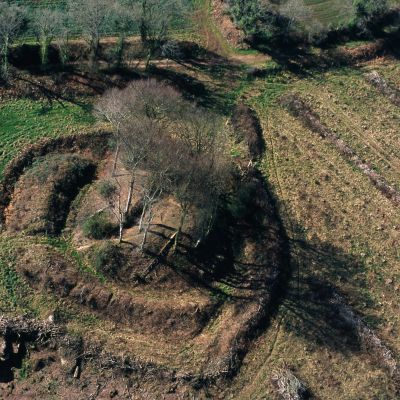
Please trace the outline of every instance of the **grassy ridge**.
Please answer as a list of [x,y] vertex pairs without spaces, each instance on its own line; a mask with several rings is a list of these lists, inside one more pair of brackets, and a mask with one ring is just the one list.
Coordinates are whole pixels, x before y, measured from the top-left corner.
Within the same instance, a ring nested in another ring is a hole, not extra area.
[[302,377],[317,397],[327,399],[347,399],[393,398],[394,389],[387,374],[377,364],[369,362],[350,333],[339,328],[334,311],[324,299],[324,291],[333,286],[393,350],[399,351],[400,320],[397,309],[397,302],[400,278],[398,241],[400,213],[398,209],[371,186],[370,182],[346,160],[325,140],[320,138],[291,116],[275,101],[279,95],[287,91],[299,93],[320,116],[322,121],[365,158],[373,163],[390,182],[397,182],[400,169],[398,151],[398,110],[382,95],[366,83],[363,73],[374,69],[393,82],[398,74],[399,63],[382,63],[364,66],[358,70],[346,68],[301,79],[286,73],[277,73],[257,82],[262,94],[251,101],[260,116],[268,151],[261,165],[278,202],[280,213],[291,243],[292,268],[294,275],[291,288],[280,313],[260,340],[256,351],[246,356],[248,360],[236,384],[244,389],[237,395],[237,399],[251,399],[274,398],[274,388],[266,384],[274,370],[286,363]]
[[92,123],[93,121],[89,108],[75,105],[68,103],[54,103],[50,106],[47,101],[36,101],[25,99],[19,99],[0,103],[0,179],[8,162],[27,144],[32,143],[44,137],[52,137],[79,132]]

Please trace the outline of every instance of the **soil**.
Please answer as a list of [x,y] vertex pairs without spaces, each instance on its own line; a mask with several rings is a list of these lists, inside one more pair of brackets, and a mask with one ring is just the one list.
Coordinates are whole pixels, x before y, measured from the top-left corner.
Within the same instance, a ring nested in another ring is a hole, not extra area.
[[72,155],[64,154],[59,156],[53,155],[38,158],[33,166],[24,173],[17,184],[11,201],[5,212],[5,224],[8,230],[12,232],[26,231],[31,234],[45,233],[50,234],[59,233],[64,226],[70,203],[78,193],[79,189],[92,179],[95,171],[95,166],[90,160]]
[[239,48],[247,48],[248,46],[244,43],[245,35],[243,31],[236,27],[229,14],[228,6],[226,0],[212,0],[211,5],[212,15],[219,29],[226,40],[233,46]]
[[[102,182],[111,182],[115,179],[111,174],[114,155],[109,151],[93,153],[71,139],[68,146],[65,142],[45,143],[27,150],[9,167],[6,181],[10,200],[5,211],[7,235],[61,233],[71,236],[71,244],[83,262],[77,263],[74,257],[40,241],[15,245],[13,251],[16,261],[16,270],[34,292],[53,296],[86,313],[92,313],[103,324],[124,333],[124,338],[132,344],[132,350],[127,346],[123,352],[134,358],[138,356],[146,363],[154,366],[143,384],[149,384],[157,393],[161,390],[159,372],[166,369],[171,376],[177,374],[193,385],[200,381],[214,382],[232,375],[237,371],[248,346],[272,311],[280,282],[285,277],[285,240],[275,213],[272,201],[261,177],[251,166],[247,168],[243,177],[238,180],[236,190],[249,186],[253,193],[251,215],[223,218],[207,241],[198,249],[194,248],[196,220],[193,214],[189,215],[183,229],[182,241],[176,253],[167,254],[159,260],[160,264],[143,280],[138,279],[157,256],[174,231],[179,219],[179,207],[173,196],[167,196],[156,202],[146,253],[142,254],[138,249],[142,235],[137,228],[141,198],[141,187],[146,171],[139,171],[135,184],[133,200],[129,212],[132,216],[124,232],[124,242],[119,245],[123,262],[116,274],[111,277],[105,276],[92,265],[92,254],[102,243],[111,242],[116,244],[116,237],[102,240],[95,240],[84,237],[82,223],[104,205],[97,189]],[[73,166],[86,164],[96,168],[97,173],[84,174],[87,179],[74,186],[77,190],[62,203],[65,214],[52,232],[48,228],[53,221],[49,217],[49,197],[54,196],[58,199],[66,177],[72,178]],[[52,372],[44,378],[65,380],[61,359],[47,347],[36,351],[30,361],[34,367],[33,379],[51,368]],[[260,127],[254,114],[249,109],[238,109],[236,123],[243,128],[245,146],[249,139],[260,138]],[[83,334],[84,346],[90,348],[95,345],[120,351],[124,348],[113,332],[106,335],[89,331]],[[99,360],[97,356],[87,363],[79,364],[81,378],[93,382],[92,367]],[[120,183],[129,178],[121,165],[117,165]],[[175,392],[192,390],[183,382],[175,386]],[[11,393],[21,393],[18,384],[15,392],[11,385],[4,388]],[[164,356],[153,358],[159,351],[159,342]],[[167,385],[176,385],[169,377]],[[139,348],[142,340],[148,344]],[[190,357],[185,353],[191,348]],[[118,371],[114,365],[111,370]]]

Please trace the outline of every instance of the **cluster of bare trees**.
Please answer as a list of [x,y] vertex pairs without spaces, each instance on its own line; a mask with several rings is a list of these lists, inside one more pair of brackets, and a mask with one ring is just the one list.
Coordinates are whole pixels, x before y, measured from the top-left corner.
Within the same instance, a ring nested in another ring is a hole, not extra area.
[[42,6],[39,4],[34,10],[5,0],[0,0],[0,45],[2,74],[5,78],[8,74],[8,56],[10,47],[19,36],[34,35],[40,47],[41,62],[44,67],[48,61],[48,48],[53,43],[58,49],[61,63],[66,63],[68,59],[69,42],[73,38],[83,39],[89,49],[91,62],[93,66],[98,58],[101,38],[112,33],[118,37],[114,54],[115,61],[118,65],[122,61],[126,37],[134,32],[139,32],[146,54],[146,65],[167,40],[173,23],[182,19],[188,10],[187,6],[188,2],[183,0],[67,0],[65,5]]
[[[138,175],[144,175],[143,183],[140,185],[142,194],[142,213],[139,224],[139,230],[143,233],[142,250],[146,242],[149,227],[152,221],[154,204],[164,195],[173,195],[180,207],[180,219],[176,228],[175,247],[179,240],[182,229],[189,212],[196,216],[197,240],[201,240],[211,229],[215,217],[220,194],[226,190],[228,171],[227,166],[225,129],[220,118],[208,111],[184,100],[176,90],[154,80],[140,80],[132,83],[123,90],[113,89],[106,93],[95,107],[97,114],[112,124],[116,141],[115,159],[112,173],[118,189],[114,195],[114,202],[117,206],[121,241],[125,223],[131,204],[133,187]],[[118,168],[121,163],[129,174],[129,187],[125,189],[126,199],[122,202]]]
[[24,16],[22,8],[16,5],[9,4],[5,1],[0,1],[0,41],[1,69],[1,73],[3,77],[8,77],[8,54],[10,47],[17,38],[23,23]]

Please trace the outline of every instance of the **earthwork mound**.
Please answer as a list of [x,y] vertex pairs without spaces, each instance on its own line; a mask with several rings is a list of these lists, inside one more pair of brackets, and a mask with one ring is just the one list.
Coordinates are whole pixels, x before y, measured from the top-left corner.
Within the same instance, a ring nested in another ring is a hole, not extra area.
[[[183,228],[183,238],[175,252],[170,245],[179,217],[179,207],[173,196],[167,195],[161,198],[154,207],[154,217],[149,231],[148,250],[144,253],[138,249],[143,236],[138,226],[141,210],[141,178],[135,181],[123,242],[119,244],[114,210],[106,205],[99,194],[99,187],[105,187],[111,179],[110,170],[114,157],[107,134],[93,134],[77,139],[47,141],[26,150],[9,168],[4,181],[2,194],[4,233],[11,241],[16,273],[27,283],[33,292],[51,296],[76,309],[83,315],[92,315],[96,322],[91,328],[79,327],[84,353],[96,347],[98,360],[102,351],[140,361],[142,365],[151,365],[151,377],[169,376],[192,385],[202,382],[211,382],[234,374],[258,330],[268,319],[285,275],[286,256],[285,241],[271,198],[259,173],[250,166],[236,179],[233,202],[221,210],[214,228],[206,240],[197,246],[192,234],[196,230],[195,219],[189,216]],[[259,127],[248,110],[241,110],[235,124],[246,128],[247,141],[259,141]],[[87,235],[87,220],[94,217],[107,221],[108,231],[102,238]],[[79,369],[90,370],[93,358],[79,358]],[[67,329],[80,323],[65,316],[60,319]],[[258,156],[263,144],[258,144],[250,156]]]

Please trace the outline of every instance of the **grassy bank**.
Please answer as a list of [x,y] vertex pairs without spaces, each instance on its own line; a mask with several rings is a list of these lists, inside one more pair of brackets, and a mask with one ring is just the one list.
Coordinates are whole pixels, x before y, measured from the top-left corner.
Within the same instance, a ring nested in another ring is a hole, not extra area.
[[94,122],[89,106],[80,106],[64,102],[54,102],[50,105],[47,101],[41,100],[18,99],[0,103],[0,178],[2,175],[5,167],[10,160],[25,146],[42,138],[53,137],[75,133],[82,131]]

